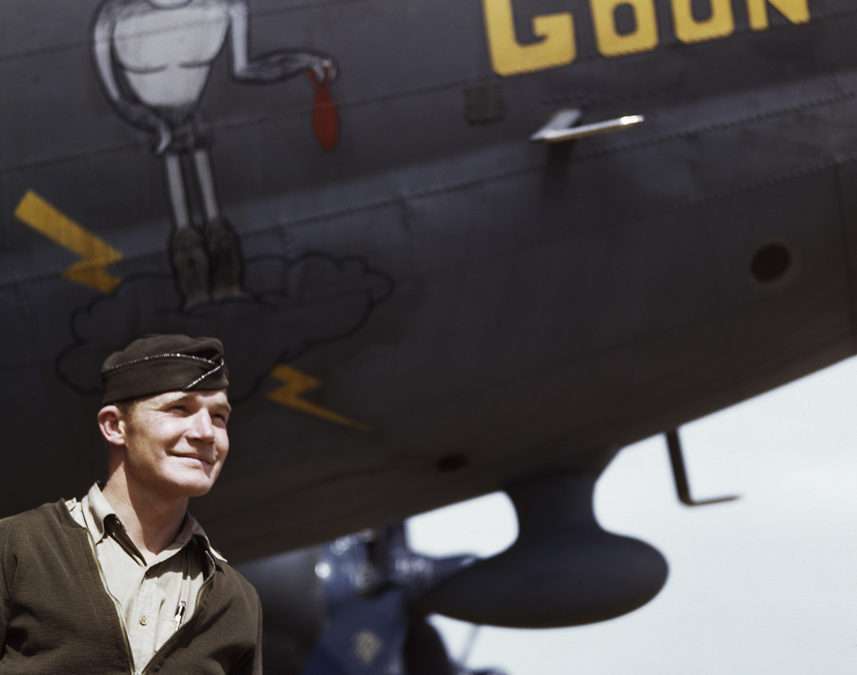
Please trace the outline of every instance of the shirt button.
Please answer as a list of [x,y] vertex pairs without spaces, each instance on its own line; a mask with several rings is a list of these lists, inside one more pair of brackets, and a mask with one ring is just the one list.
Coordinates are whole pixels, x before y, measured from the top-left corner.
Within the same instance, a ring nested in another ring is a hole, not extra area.
[[139,621],[140,625],[145,626],[148,624],[148,617],[144,615],[140,617]]

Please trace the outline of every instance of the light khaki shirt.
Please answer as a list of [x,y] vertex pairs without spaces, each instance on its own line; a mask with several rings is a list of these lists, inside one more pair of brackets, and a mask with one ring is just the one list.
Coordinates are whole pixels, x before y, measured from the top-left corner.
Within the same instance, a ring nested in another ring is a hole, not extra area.
[[117,515],[98,485],[94,484],[81,500],[69,500],[66,504],[73,519],[88,530],[107,591],[114,601],[128,641],[136,673],[141,673],[156,652],[194,614],[198,595],[208,574],[212,573],[214,565],[213,556],[225,561],[212,547],[205,533],[195,519],[188,513],[178,534],[171,544],[147,564],[145,558],[131,540]]

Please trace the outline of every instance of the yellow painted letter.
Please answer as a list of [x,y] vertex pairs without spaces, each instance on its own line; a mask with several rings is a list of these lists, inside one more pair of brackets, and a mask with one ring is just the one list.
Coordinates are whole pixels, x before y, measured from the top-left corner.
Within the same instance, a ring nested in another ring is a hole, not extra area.
[[711,11],[710,18],[699,21],[693,15],[692,8],[693,0],[672,0],[673,13],[675,24],[676,36],[684,43],[700,42],[725,37],[734,33],[735,27],[734,17],[730,0],[708,0]]
[[483,4],[490,51],[493,67],[496,73],[506,76],[536,71],[571,63],[576,58],[576,48],[573,17],[570,12],[538,16],[533,18],[533,31],[538,37],[542,38],[540,42],[530,45],[523,45],[518,42],[515,30],[512,0],[483,0]]
[[[605,56],[619,56],[633,53],[649,51],[658,45],[658,33],[653,0],[590,0],[599,52]],[[622,6],[627,6],[633,10],[636,25],[633,32],[626,34],[620,34],[616,20],[616,11]]]
[[763,30],[769,28],[768,4],[772,5],[791,22],[797,24],[810,22],[809,0],[748,0],[748,11],[750,19],[750,24],[753,30]]

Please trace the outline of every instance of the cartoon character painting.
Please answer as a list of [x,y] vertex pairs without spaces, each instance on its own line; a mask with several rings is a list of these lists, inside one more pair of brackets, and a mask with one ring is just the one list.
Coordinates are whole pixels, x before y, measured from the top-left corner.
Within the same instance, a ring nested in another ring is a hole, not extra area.
[[[169,239],[169,252],[178,290],[186,308],[242,294],[243,262],[239,237],[220,209],[211,163],[211,137],[201,125],[197,112],[214,63],[229,40],[231,47],[231,72],[237,82],[270,83],[285,81],[307,72],[322,90],[336,78],[337,70],[332,58],[316,52],[281,49],[253,59],[249,53],[249,12],[246,0],[106,0],[99,8],[94,26],[94,52],[97,69],[105,91],[116,111],[126,122],[151,134],[154,155],[162,156],[173,224]],[[330,145],[330,139],[319,139],[324,146]]]
[[[99,274],[100,284],[83,284],[100,292],[72,311],[70,318],[71,340],[56,357],[56,376],[79,395],[94,396],[100,392],[99,365],[108,354],[142,333],[177,333],[218,335],[242,359],[231,384],[230,398],[237,403],[255,396],[267,381],[279,383],[269,398],[273,403],[341,426],[365,430],[368,426],[300,398],[300,393],[318,388],[322,381],[289,365],[311,348],[350,337],[393,292],[394,280],[358,255],[335,256],[316,250],[293,257],[276,252],[244,257],[238,232],[222,212],[213,169],[211,132],[202,124],[200,110],[215,63],[224,51],[230,52],[232,82],[258,84],[284,82],[305,74],[311,81],[314,102],[312,128],[322,149],[333,150],[338,140],[338,113],[329,90],[339,71],[331,57],[311,50],[281,49],[251,56],[248,0],[103,0],[96,12],[92,36],[96,71],[105,94],[121,119],[148,135],[152,153],[162,162],[172,223],[167,241],[172,274],[152,269],[109,277],[105,267],[122,259],[122,254],[29,193],[21,202],[31,208],[18,210],[19,218],[42,233],[61,222],[63,234],[51,237],[65,246],[69,229],[88,244],[69,247]],[[94,240],[99,256],[88,254]],[[133,174],[116,178],[133,182]]]

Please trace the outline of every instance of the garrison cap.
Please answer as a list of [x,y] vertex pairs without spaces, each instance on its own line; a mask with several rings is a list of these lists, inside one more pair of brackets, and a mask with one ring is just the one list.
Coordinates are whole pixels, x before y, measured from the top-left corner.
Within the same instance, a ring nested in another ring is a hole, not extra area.
[[225,389],[228,385],[228,377],[221,340],[209,337],[191,337],[174,333],[173,335],[148,335],[133,341],[122,350],[111,354],[102,365],[101,374],[104,390],[103,405],[150,396],[172,391],[211,390]]

